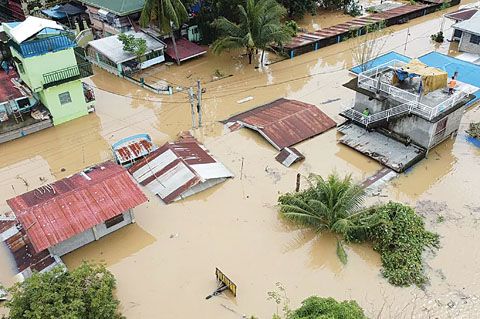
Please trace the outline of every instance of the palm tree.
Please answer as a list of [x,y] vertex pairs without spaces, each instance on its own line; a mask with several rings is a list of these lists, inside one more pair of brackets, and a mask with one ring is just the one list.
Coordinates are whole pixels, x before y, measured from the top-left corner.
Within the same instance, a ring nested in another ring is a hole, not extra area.
[[[297,223],[301,225],[313,228],[316,232],[329,231],[335,233],[348,241],[355,234],[354,238],[362,237],[361,232],[365,236],[368,229],[380,223],[378,216],[371,211],[362,209],[365,197],[365,191],[360,185],[353,182],[351,176],[348,175],[342,179],[335,174],[330,174],[326,180],[317,175],[311,175],[308,179],[310,184],[310,188],[302,192],[282,195],[279,199],[281,215],[287,219]],[[346,256],[341,240],[337,236],[337,253],[342,261],[346,263]]]
[[175,56],[178,65],[180,64],[175,38],[173,32],[173,30],[181,27],[182,23],[186,21],[188,17],[187,11],[181,0],[146,0],[140,19],[140,24],[144,27],[151,23],[157,24],[161,32],[170,34],[174,48]]
[[251,64],[253,55],[258,49],[262,50],[261,64],[263,65],[264,55],[265,50],[272,47],[273,44],[281,45],[289,41],[291,36],[286,27],[282,24],[281,20],[286,14],[286,9],[274,0],[246,0],[245,5],[238,5],[239,15],[239,24],[230,21],[224,17],[220,17],[212,23],[222,35],[222,36],[213,43],[212,51],[217,54],[229,49],[240,48],[245,48],[249,57],[249,64]]

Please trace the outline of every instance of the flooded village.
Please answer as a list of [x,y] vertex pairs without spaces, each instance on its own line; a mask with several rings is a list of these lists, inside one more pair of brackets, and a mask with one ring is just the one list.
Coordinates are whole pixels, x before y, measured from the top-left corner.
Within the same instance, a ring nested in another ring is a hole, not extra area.
[[[116,280],[113,296],[119,300],[118,311],[127,318],[273,318],[303,318],[283,315],[282,306],[286,299],[290,309],[298,309],[309,296],[355,301],[368,318],[477,318],[480,311],[480,245],[477,241],[480,209],[479,190],[480,141],[467,133],[471,123],[480,122],[480,33],[479,29],[480,2],[465,0],[447,5],[440,1],[360,1],[359,15],[352,17],[341,10],[321,9],[296,18],[297,30],[283,46],[257,52],[237,48],[215,54],[215,45],[202,43],[196,23],[186,23],[173,40],[153,26],[141,26],[139,20],[145,1],[90,0],[52,3],[32,9],[21,1],[1,1],[0,49],[10,63],[0,71],[0,294],[0,314],[8,318],[12,292],[7,289],[39,272],[45,274],[57,266],[72,273],[86,262],[103,264]],[[313,173],[327,178],[331,174],[348,175],[365,190],[364,207],[396,202],[411,206],[430,232],[438,234],[439,246],[420,252],[427,284],[393,285],[385,274],[384,256],[370,242],[342,244],[349,261],[339,259],[339,233],[315,230],[283,218],[279,196],[312,187],[307,177]],[[118,34],[147,39],[142,54],[127,51]],[[200,14],[203,1],[189,1],[190,21]],[[283,290],[279,305],[271,295],[280,286]],[[222,286],[223,291],[206,298]],[[442,41],[435,40],[441,30]],[[382,28],[368,29],[371,24]]]

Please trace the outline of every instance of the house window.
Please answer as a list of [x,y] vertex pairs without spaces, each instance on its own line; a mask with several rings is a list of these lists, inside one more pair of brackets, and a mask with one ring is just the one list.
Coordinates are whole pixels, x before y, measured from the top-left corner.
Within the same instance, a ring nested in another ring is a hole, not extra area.
[[445,118],[438,122],[436,128],[435,132],[435,136],[443,135],[444,134],[446,129],[447,123],[448,118],[446,116]]
[[124,221],[124,215],[122,214],[115,216],[114,217],[109,219],[105,221],[106,228],[110,228]]
[[63,105],[69,103],[71,103],[72,102],[71,97],[69,92],[65,92],[60,94],[59,95],[60,104]]
[[477,44],[477,45],[480,44],[480,35],[476,35],[472,34],[470,36],[470,43]]
[[23,74],[25,73],[24,67],[22,63],[18,63],[20,64],[17,64],[19,72]]

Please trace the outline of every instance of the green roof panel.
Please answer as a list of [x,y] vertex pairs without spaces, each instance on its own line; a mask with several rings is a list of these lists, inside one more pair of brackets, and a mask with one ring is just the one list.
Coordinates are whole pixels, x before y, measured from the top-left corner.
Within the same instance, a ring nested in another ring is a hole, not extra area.
[[98,8],[106,10],[120,16],[122,16],[138,12],[142,10],[145,2],[145,0],[81,0],[85,5],[89,5]]

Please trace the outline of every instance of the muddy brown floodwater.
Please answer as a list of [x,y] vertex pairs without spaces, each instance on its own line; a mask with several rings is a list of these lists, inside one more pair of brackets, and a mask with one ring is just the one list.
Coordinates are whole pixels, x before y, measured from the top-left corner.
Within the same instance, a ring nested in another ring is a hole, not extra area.
[[[480,150],[466,141],[464,130],[470,121],[480,121],[480,112],[476,106],[466,112],[459,136],[433,149],[428,158],[387,184],[379,196],[370,198],[369,202],[400,200],[415,206],[425,215],[430,227],[441,235],[442,249],[426,257],[431,284],[425,289],[392,287],[380,274],[380,257],[367,245],[348,246],[349,263],[343,266],[335,255],[335,240],[327,234],[317,236],[310,231],[298,228],[279,219],[275,205],[279,194],[294,190],[296,173],[306,175],[313,172],[324,175],[334,170],[341,174],[350,173],[360,181],[382,168],[377,163],[337,143],[337,132],[333,130],[298,145],[306,160],[287,169],[273,159],[277,152],[258,135],[245,129],[228,134],[218,121],[236,113],[284,96],[317,105],[339,123],[339,111],[352,102],[355,93],[341,86],[351,78],[347,70],[354,62],[351,55],[353,42],[347,42],[257,69],[247,64],[240,52],[218,56],[211,55],[176,66],[149,69],[149,76],[182,86],[192,85],[199,77],[204,83],[204,127],[192,131],[237,177],[207,191],[167,206],[147,191],[149,202],[135,209],[136,223],[98,241],[64,256],[64,262],[73,269],[84,260],[103,261],[116,276],[122,311],[129,318],[239,318],[245,314],[269,319],[276,308],[267,298],[267,292],[273,290],[277,281],[283,284],[294,308],[309,295],[331,296],[340,299],[356,299],[373,318],[383,309],[380,318],[476,318],[479,312],[480,276],[480,243],[476,225],[480,215],[480,201],[476,190],[480,189]],[[158,145],[173,139],[180,131],[190,129],[191,121],[187,94],[179,92],[170,97],[156,95],[97,69],[90,82],[97,87],[97,112],[85,117],[0,146],[0,174],[1,210],[7,210],[4,200],[27,190],[74,173],[86,166],[111,158],[110,143],[126,136],[147,131]],[[391,29],[383,51],[393,50],[415,57],[433,50],[454,54],[456,49],[447,42],[438,46],[430,42],[430,34],[438,31],[443,23],[440,12]],[[224,294],[208,300],[204,298],[216,288],[214,267],[222,269],[238,286],[237,298]],[[0,246],[0,282],[8,285],[14,282],[14,267],[5,247]],[[452,31],[448,21],[443,25],[448,39]],[[229,77],[214,81],[215,70]],[[254,99],[241,105],[237,101],[249,96]],[[267,54],[268,61],[277,61],[278,57]],[[407,27],[410,33],[405,47]],[[437,223],[439,215],[446,221]]]

